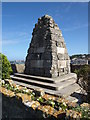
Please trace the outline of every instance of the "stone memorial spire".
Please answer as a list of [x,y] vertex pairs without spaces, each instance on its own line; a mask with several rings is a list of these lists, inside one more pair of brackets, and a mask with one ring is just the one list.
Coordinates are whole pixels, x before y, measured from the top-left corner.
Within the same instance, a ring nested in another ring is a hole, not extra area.
[[25,68],[25,74],[40,76],[48,77],[52,77],[52,78],[56,77],[70,73],[70,60],[66,47],[66,43],[65,45],[64,39],[62,35],[62,33],[58,26],[54,21],[52,17],[48,15],[46,15],[38,19],[38,23],[35,24],[35,28],[33,29],[32,38],[29,49],[28,48],[28,53],[26,57]]

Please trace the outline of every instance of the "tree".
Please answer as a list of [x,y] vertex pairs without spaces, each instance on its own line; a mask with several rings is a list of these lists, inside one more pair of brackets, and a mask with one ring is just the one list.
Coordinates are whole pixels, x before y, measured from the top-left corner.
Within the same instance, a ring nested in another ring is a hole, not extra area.
[[6,56],[0,53],[0,78],[3,79],[10,78],[10,73],[11,75],[12,71],[11,65]]

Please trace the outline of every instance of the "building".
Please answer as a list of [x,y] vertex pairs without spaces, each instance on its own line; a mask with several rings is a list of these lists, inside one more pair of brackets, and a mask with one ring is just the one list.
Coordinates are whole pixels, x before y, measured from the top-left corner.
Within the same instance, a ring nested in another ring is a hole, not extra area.
[[88,63],[88,59],[82,59],[78,58],[74,58],[72,59],[71,60],[71,64],[76,65],[88,65],[90,62],[90,60]]

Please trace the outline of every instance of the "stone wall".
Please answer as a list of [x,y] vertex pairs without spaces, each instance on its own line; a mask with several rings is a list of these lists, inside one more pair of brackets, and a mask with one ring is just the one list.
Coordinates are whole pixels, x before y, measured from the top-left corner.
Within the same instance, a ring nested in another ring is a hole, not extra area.
[[[65,120],[63,119],[71,120],[75,119],[76,120],[80,120],[81,113],[70,110],[67,110],[67,112],[60,110],[55,113],[52,114],[52,110],[53,108],[49,106],[46,108],[45,109],[42,105],[43,109],[42,111],[40,107],[40,109],[34,109],[31,107],[27,106],[23,104],[21,99],[16,97],[17,96],[11,97],[7,96],[3,94],[2,95],[2,120],[20,120],[18,119],[23,120],[28,120],[26,119],[31,120]],[[48,115],[47,113],[47,109],[50,113]]]
[[[24,120],[28,118],[31,120],[45,120],[43,119],[50,120],[65,120],[63,119],[71,120],[76,119],[74,120],[79,120],[83,117],[82,110],[86,110],[83,112],[86,112],[88,116],[90,112],[85,109],[87,108],[88,109],[90,105],[86,103],[86,108],[83,108],[82,109],[83,104],[82,103],[79,107],[77,103],[69,101],[65,99],[60,97],[47,94],[45,94],[43,90],[37,89],[39,90],[34,90],[28,89],[24,87],[17,85],[10,80],[1,80],[0,83],[0,96],[3,96],[1,97],[0,98],[0,104],[2,104],[2,120],[8,119],[10,120],[14,120],[15,118],[19,119]],[[78,113],[77,110],[80,106],[80,110]]]
[[55,24],[55,23],[51,16],[46,15],[38,19],[38,23],[36,25],[35,23],[35,28],[33,29],[32,38],[28,51],[27,58],[26,56],[25,69],[25,74],[37,75],[41,76],[52,77],[56,77],[60,76],[64,74],[68,74],[70,71],[70,59],[68,54],[67,51],[63,36],[62,37],[62,33],[57,24]]
[[65,113],[63,114],[62,112],[57,118],[51,115],[48,115],[43,112],[43,111],[36,109],[35,111],[32,107],[28,107],[22,103],[22,100],[15,97],[9,97],[8,95],[8,97],[2,94],[2,120],[15,120],[13,119],[17,120],[21,119],[19,120],[28,120],[26,119],[31,120],[53,120],[51,119],[56,120],[64,119],[65,115]]
[[25,65],[26,64],[11,64],[11,66],[14,74],[15,73],[24,73]]
[[28,118],[31,120],[34,120],[32,119],[36,120],[38,118],[42,118],[42,113],[41,115],[38,111],[36,114],[36,110],[35,112],[32,108],[29,108],[23,104],[21,100],[16,98],[16,97],[11,98],[3,95],[2,93],[2,120],[9,119],[13,120],[13,119],[17,118],[17,120],[19,119],[24,120]]

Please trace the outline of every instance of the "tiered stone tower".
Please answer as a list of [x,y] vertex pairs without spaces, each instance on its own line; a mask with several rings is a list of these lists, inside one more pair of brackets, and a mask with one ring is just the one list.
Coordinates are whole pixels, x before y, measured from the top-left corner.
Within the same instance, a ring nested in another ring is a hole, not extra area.
[[39,23],[35,24],[35,28],[33,29],[32,38],[26,59],[25,66],[25,74],[36,75],[36,76],[53,77],[51,78],[56,77],[66,74],[70,73],[70,59],[68,54],[67,51],[63,36],[62,37],[62,33],[58,26],[54,21],[51,16],[46,15],[38,19],[38,22]]

